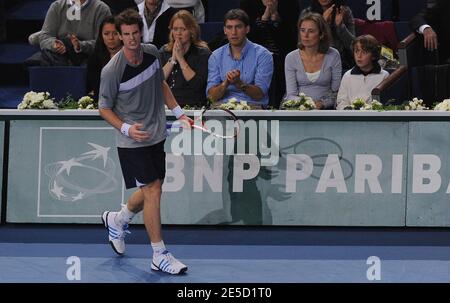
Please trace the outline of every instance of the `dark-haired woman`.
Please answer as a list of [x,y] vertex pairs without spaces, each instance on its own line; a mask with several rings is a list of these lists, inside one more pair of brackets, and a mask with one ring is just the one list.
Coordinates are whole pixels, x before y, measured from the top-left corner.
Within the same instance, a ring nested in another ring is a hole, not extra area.
[[122,48],[122,44],[115,26],[114,17],[110,16],[103,20],[100,26],[93,54],[88,58],[87,70],[88,92],[96,99],[98,98],[98,94],[100,83],[101,70],[118,51]]

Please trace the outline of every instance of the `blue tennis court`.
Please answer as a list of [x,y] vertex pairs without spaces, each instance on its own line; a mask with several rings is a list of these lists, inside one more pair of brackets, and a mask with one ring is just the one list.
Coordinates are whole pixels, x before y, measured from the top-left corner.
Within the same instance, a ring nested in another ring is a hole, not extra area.
[[[0,282],[102,283],[290,283],[355,282],[359,283],[394,282],[450,282],[450,233],[444,229],[421,229],[417,230],[385,229],[302,228],[298,227],[287,228],[181,227],[169,226],[165,231],[166,243],[173,254],[190,267],[186,275],[176,276],[150,271],[151,250],[143,227],[139,225],[132,226],[128,240],[126,257],[118,257],[106,241],[106,232],[100,225],[7,225],[0,228]],[[368,257],[376,257],[380,260],[378,279],[371,275],[373,263],[368,262]],[[74,263],[74,256],[79,264],[79,276],[71,275]]]

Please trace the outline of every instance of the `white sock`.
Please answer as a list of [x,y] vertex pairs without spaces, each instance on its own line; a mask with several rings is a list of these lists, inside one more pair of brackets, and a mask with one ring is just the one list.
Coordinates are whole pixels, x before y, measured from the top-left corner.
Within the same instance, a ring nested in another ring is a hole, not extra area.
[[165,245],[162,239],[160,242],[155,242],[157,243],[151,242],[151,244],[154,254],[154,256],[156,256],[163,253],[166,249]]
[[124,205],[121,210],[115,218],[115,223],[121,226],[122,226],[131,222],[133,218],[136,214],[128,209],[127,205]]

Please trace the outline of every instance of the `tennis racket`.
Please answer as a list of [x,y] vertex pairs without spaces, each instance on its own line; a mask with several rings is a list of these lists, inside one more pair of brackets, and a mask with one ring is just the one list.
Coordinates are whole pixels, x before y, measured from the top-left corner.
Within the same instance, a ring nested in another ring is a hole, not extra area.
[[[212,109],[203,108],[200,112],[199,116],[193,118],[193,123],[191,124],[191,128],[196,129],[209,134],[218,138],[225,139],[231,139],[236,137],[239,133],[239,122],[237,116],[229,110],[220,108]],[[177,121],[173,122],[166,123],[166,128],[170,134],[174,128],[183,128],[184,121]]]

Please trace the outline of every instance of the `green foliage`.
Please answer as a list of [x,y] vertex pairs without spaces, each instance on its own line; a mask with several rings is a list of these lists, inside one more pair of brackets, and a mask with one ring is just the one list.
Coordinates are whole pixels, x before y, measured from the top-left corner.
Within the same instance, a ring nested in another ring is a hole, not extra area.
[[183,106],[183,109],[186,110],[200,110],[204,107],[197,105],[187,105],[187,104]]
[[69,94],[68,93],[66,97],[61,99],[57,104],[59,109],[63,110],[66,109],[98,109],[98,101],[93,99],[89,96],[84,96],[82,97],[77,101]]
[[67,96],[58,101],[57,105],[59,109],[78,109],[78,102],[74,100],[74,98],[69,94],[67,94]]

